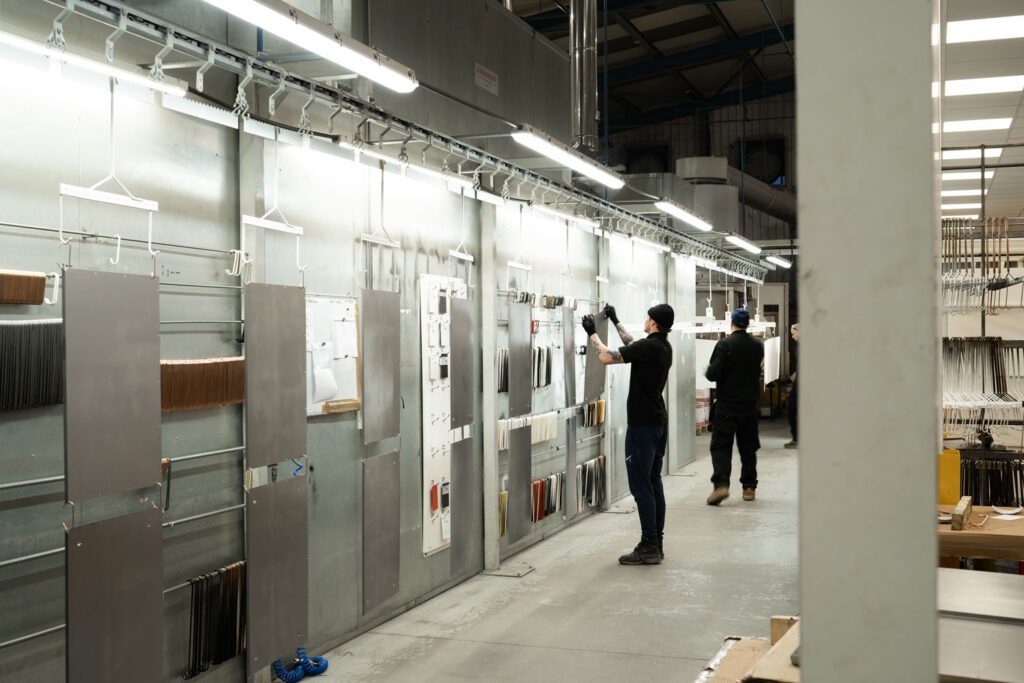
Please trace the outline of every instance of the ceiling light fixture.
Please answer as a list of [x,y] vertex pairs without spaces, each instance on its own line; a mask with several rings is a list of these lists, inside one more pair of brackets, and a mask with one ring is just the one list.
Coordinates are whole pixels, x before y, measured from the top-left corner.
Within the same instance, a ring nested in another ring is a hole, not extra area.
[[792,262],[783,258],[774,255],[770,255],[766,257],[767,261],[783,268],[788,269],[792,267]]
[[668,199],[661,199],[655,202],[655,207],[660,211],[679,219],[700,230],[708,232],[714,228],[712,224],[684,207],[673,201]]
[[[981,148],[978,149],[954,150],[946,150],[942,152],[942,160],[981,159]],[[996,147],[987,148],[985,150],[985,161],[997,161],[1004,149]]]
[[602,184],[612,189],[621,189],[625,183],[621,176],[570,147],[556,140],[547,134],[528,125],[524,125],[516,129],[512,134],[513,139],[525,146],[565,167],[569,168]]
[[726,240],[732,244],[745,250],[752,254],[759,254],[763,251],[759,246],[747,240],[741,236],[735,233],[731,233],[726,236]]
[[[956,172],[942,172],[942,181],[980,180],[981,180],[981,170],[976,171]],[[994,176],[994,171],[985,171],[985,179],[992,179]]]
[[960,210],[981,209],[981,203],[958,203],[956,204],[942,204],[940,208],[944,211],[953,210]]
[[941,190],[941,197],[958,197],[977,196],[981,196],[982,192],[980,189],[969,189],[965,190]]
[[414,71],[396,62],[348,36],[343,36],[328,25],[294,8],[280,0],[204,0],[209,4],[273,34],[348,70],[352,71],[398,93],[410,93],[419,86]]
[[531,204],[532,208],[538,212],[554,218],[575,222],[591,228],[595,228],[599,227],[599,223],[584,216],[577,215],[541,204]]
[[950,44],[1020,38],[1024,37],[1024,15],[1017,15],[982,19],[947,22],[946,35],[946,43]]
[[48,57],[73,67],[77,67],[89,71],[171,95],[184,97],[188,91],[186,84],[178,79],[166,78],[162,81],[154,80],[147,73],[117,66],[67,51],[63,51],[7,32],[0,32],[0,44],[5,44],[31,53]]
[[1013,76],[950,80],[945,81],[945,93],[946,97],[1016,92],[1020,92],[1024,87],[1024,75]]
[[1010,128],[1013,118],[994,118],[992,119],[979,119],[952,121],[945,121],[943,124],[943,133],[970,132],[992,130],[1004,130]]

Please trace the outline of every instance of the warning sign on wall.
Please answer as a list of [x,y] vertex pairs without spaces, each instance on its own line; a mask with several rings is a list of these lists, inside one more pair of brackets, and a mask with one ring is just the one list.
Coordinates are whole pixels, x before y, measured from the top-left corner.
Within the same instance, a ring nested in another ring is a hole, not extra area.
[[497,73],[477,63],[475,65],[475,82],[477,86],[487,91],[496,96],[499,94],[499,77]]

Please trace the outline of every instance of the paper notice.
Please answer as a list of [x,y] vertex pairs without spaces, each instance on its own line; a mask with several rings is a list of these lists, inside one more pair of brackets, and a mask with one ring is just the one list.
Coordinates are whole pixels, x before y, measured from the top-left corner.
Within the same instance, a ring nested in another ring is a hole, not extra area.
[[315,369],[314,380],[314,395],[313,399],[316,404],[336,397],[338,387],[333,372],[328,368]]
[[334,359],[347,358],[353,358],[358,356],[358,344],[355,321],[349,320],[335,320],[333,323],[333,333]]

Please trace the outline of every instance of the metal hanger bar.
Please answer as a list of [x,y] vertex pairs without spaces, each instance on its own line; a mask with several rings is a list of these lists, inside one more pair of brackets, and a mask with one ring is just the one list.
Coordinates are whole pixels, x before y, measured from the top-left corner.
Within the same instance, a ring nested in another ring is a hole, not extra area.
[[[226,250],[209,248],[186,244],[152,241],[152,245],[175,249],[183,249],[230,256],[233,252]],[[54,233],[60,233],[59,229],[43,226],[10,222],[0,220],[0,227],[5,227]],[[91,239],[99,239],[116,240],[117,236],[104,234],[70,230],[64,229],[63,234],[78,236]],[[146,245],[150,244],[147,240],[122,237],[122,242]]]

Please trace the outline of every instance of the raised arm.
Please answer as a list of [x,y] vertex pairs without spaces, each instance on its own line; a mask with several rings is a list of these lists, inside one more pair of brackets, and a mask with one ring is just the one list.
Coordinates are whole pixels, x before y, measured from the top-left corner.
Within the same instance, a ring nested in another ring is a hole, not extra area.
[[608,304],[604,307],[604,312],[611,322],[612,322],[624,346],[633,342],[634,338],[627,332],[617,317],[615,309],[612,305]]
[[596,327],[593,316],[589,314],[583,317],[582,325],[589,337],[589,341],[597,352],[599,361],[606,365],[623,363],[623,361],[620,351],[609,349],[601,340],[596,331]]

